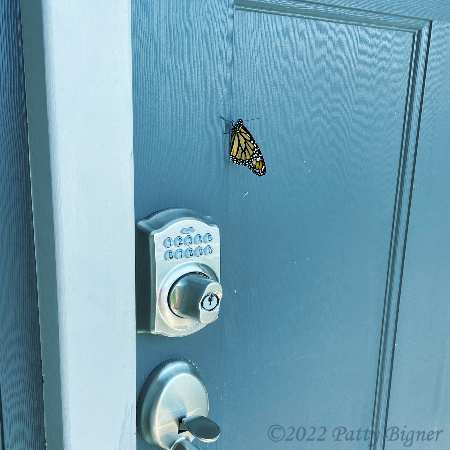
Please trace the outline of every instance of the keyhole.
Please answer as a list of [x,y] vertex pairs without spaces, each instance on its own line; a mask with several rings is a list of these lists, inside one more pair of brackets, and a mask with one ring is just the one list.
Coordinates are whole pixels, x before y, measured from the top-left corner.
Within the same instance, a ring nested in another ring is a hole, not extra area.
[[202,309],[203,309],[207,311],[212,311],[218,306],[219,302],[219,300],[216,294],[212,293],[209,294],[202,299],[201,305]]

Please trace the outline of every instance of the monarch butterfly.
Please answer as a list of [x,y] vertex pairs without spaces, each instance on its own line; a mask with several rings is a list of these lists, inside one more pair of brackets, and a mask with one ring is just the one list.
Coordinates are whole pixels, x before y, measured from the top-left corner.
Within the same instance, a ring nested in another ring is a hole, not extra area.
[[243,165],[250,169],[255,175],[262,176],[266,174],[266,165],[261,151],[255,140],[249,131],[244,125],[243,120],[239,119],[234,123],[232,123],[230,146],[230,160],[237,165]]

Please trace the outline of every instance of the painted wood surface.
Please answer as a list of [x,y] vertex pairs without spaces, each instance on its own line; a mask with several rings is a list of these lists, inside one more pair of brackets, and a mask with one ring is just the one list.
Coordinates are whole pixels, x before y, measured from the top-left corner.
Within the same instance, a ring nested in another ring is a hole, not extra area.
[[[0,450],[4,450],[4,446],[3,431],[3,420],[1,406],[0,408]],[[1,394],[0,396],[0,401],[1,399]],[[1,405],[1,402],[0,404]]]
[[22,53],[22,43],[19,1],[0,1],[0,411],[0,449],[9,450],[41,450],[45,449],[43,415],[42,384],[38,312],[33,235],[30,178],[28,158],[26,105]]
[[450,21],[450,14],[448,0],[358,0],[307,0],[311,3],[320,4],[325,4],[360,10],[382,12],[388,14],[392,14],[409,17],[415,17],[422,18],[445,21]]
[[[431,43],[417,162],[402,291],[389,414],[389,424],[400,427],[407,426],[409,430],[444,430],[438,440],[414,442],[415,448],[448,449],[450,445],[450,333],[449,327],[450,319],[450,237],[448,232],[450,221],[450,129],[448,125],[450,116],[450,27],[448,23],[434,22]],[[387,449],[401,449],[401,442],[387,442]]]
[[[273,448],[266,431],[271,423],[289,426],[339,426],[384,429],[387,413],[400,290],[427,56],[430,24],[427,20],[389,15],[382,12],[329,7],[307,2],[236,0],[234,11],[228,1],[150,3],[137,0],[133,2],[133,39],[135,162],[135,206],[137,219],[169,206],[189,207],[212,215],[222,227],[224,299],[222,320],[198,334],[179,341],[140,335],[137,343],[138,389],[152,368],[168,357],[183,356],[198,362],[211,394],[213,415],[225,430],[215,448]],[[243,168],[230,165],[227,159],[227,139],[221,117],[252,119],[248,123],[264,154],[269,174],[259,179]],[[346,448],[367,448],[370,442],[345,442]],[[344,444],[331,440],[326,446],[338,449]],[[382,448],[383,441],[370,441],[372,449]],[[302,442],[302,448],[316,448],[316,442]],[[145,276],[137,264],[137,277]]]
[[130,3],[124,0],[112,3],[108,1],[44,1],[22,2],[30,152],[40,314],[43,356],[44,398],[47,446],[49,450],[74,449],[135,450],[135,331],[134,290],[134,241],[132,119]]
[[4,441],[3,434],[4,436],[3,429],[3,415],[1,405],[1,390],[0,392],[0,450],[4,450]]

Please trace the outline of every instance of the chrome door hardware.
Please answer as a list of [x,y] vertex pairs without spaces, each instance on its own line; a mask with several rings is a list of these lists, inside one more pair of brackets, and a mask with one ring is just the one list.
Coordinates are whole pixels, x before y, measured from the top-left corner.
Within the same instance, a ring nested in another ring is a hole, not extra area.
[[170,209],[155,214],[137,223],[139,233],[137,246],[141,246],[141,259],[137,259],[137,266],[141,264],[144,270],[137,268],[140,278],[144,278],[147,283],[141,283],[141,288],[137,290],[137,315],[138,331],[164,335],[172,337],[190,335],[218,319],[222,296],[222,288],[220,284],[220,235],[218,226],[213,223],[210,217],[199,216],[189,209]]
[[164,363],[153,370],[143,387],[138,402],[138,425],[140,433],[145,440],[150,444],[166,450],[198,450],[192,442],[195,438],[203,442],[214,442],[219,438],[220,432],[219,426],[207,417],[209,412],[209,403],[207,391],[196,369],[190,362],[182,360],[173,360]]
[[217,319],[220,301],[222,297],[222,289],[220,283],[217,282],[214,273],[210,277],[200,272],[185,274],[173,284],[169,292],[169,308],[176,316],[188,319],[192,319],[203,324],[208,324]]

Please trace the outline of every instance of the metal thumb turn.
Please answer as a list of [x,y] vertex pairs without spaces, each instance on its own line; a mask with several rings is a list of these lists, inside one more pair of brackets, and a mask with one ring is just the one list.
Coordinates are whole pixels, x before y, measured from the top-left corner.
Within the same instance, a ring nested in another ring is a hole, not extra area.
[[180,423],[179,430],[180,434],[182,432],[188,431],[195,437],[201,441],[206,443],[215,442],[219,438],[220,434],[220,427],[212,420],[206,417],[202,416],[185,417]]

